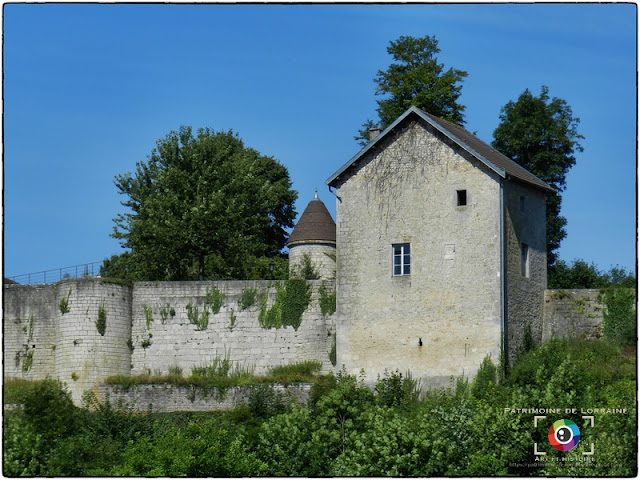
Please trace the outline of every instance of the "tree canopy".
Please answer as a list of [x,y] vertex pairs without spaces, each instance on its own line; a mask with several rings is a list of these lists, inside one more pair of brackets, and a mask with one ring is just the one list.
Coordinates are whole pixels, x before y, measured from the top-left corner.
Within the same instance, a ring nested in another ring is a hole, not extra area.
[[[285,228],[292,227],[296,213],[293,206],[297,194],[292,188],[287,168],[274,159],[260,154],[256,150],[245,147],[241,139],[231,131],[215,132],[209,129],[199,129],[194,137],[191,127],[184,126],[158,141],[147,161],[137,163],[135,173],[117,174],[114,182],[119,192],[129,198],[121,203],[130,210],[116,217],[113,235],[129,252],[105,261],[102,274],[137,280],[177,280],[247,278],[247,272],[268,268],[269,258],[278,258],[287,238]],[[267,277],[268,272],[254,272]]]
[[547,261],[549,266],[553,265],[557,259],[556,251],[565,237],[567,220],[560,215],[561,203],[560,192],[564,191],[566,184],[566,174],[576,161],[574,153],[584,150],[578,141],[584,138],[577,130],[580,119],[573,116],[572,110],[565,100],[555,97],[550,99],[547,86],[542,86],[540,95],[536,97],[527,89],[521,94],[516,102],[510,100],[500,111],[500,123],[493,133],[494,139],[492,146],[546,182],[558,191],[558,195],[547,195],[547,218],[546,222],[547,236]]
[[378,105],[377,111],[379,118],[378,122],[367,120],[355,138],[364,146],[368,141],[368,129],[376,127],[385,129],[411,106],[416,106],[427,112],[460,125],[464,124],[464,106],[458,103],[458,99],[461,94],[462,81],[468,72],[451,68],[445,71],[444,65],[438,63],[436,55],[439,51],[437,38],[428,35],[421,38],[402,36],[397,41],[391,41],[387,51],[394,60],[385,71],[379,70],[374,80],[376,84],[376,94],[385,97],[377,101]]

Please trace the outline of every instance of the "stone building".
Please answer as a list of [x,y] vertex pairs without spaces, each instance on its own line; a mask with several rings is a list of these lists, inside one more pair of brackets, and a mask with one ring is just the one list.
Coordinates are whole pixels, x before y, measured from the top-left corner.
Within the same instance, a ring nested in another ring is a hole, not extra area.
[[337,365],[354,374],[364,368],[369,384],[386,370],[409,371],[427,387],[448,384],[452,376],[472,377],[487,354],[496,364],[503,350],[513,357],[528,323],[535,339],[540,341],[546,280],[545,195],[555,191],[544,182],[460,127],[412,107],[381,133],[326,181],[337,197]]
[[314,269],[321,279],[335,279],[336,267],[336,226],[324,203],[318,199],[317,191],[315,197],[307,206],[289,237],[287,244],[289,251],[289,268],[291,276],[298,276],[304,267],[305,262]]

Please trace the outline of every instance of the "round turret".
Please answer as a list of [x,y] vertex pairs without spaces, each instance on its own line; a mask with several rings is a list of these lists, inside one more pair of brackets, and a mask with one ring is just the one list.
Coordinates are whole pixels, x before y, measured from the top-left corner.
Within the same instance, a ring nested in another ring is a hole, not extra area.
[[301,277],[309,279],[317,278],[326,279],[335,278],[336,266],[336,225],[325,205],[318,197],[316,192],[314,199],[310,201],[288,239],[287,245],[289,249],[289,269],[291,277]]

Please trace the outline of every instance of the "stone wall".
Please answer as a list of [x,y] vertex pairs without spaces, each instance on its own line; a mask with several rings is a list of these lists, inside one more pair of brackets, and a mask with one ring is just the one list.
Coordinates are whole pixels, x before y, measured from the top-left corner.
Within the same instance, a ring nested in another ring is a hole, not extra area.
[[[229,410],[247,403],[253,386],[230,387],[222,391],[213,390],[206,392],[193,386],[178,386],[167,384],[159,384],[155,385],[141,385],[128,388],[112,385],[100,385],[96,390],[98,397],[101,401],[109,401],[114,407],[125,404],[134,411],[145,412],[151,410],[155,412],[193,411]],[[276,385],[271,386],[274,390],[300,404],[307,404],[312,384],[297,384],[288,386]]]
[[599,302],[600,290],[594,289],[570,289],[566,290],[546,290],[544,298],[544,325],[542,338],[543,342],[554,336],[561,338],[566,337],[601,338],[602,334],[602,322],[604,305]]
[[[61,281],[55,284],[27,286],[17,285],[4,285],[4,375],[29,379],[57,378],[66,383],[75,401],[79,402],[83,391],[110,375],[129,373],[131,360],[127,344],[131,329],[131,287],[107,283],[101,279],[88,278]],[[106,328],[103,336],[99,333],[96,324],[99,309],[104,309],[106,317]]]
[[[542,340],[544,294],[547,282],[546,231],[545,215],[546,205],[545,193],[539,189],[535,189],[513,180],[505,182],[504,193],[506,252],[506,277],[507,347],[510,359],[513,360],[522,341],[525,326],[530,326],[534,341],[538,343]],[[528,245],[528,265],[523,265],[522,244]],[[536,223],[530,219],[541,219]]]
[[[266,373],[271,367],[309,360],[322,361],[322,371],[327,372],[334,368],[328,357],[334,343],[335,321],[332,315],[323,315],[319,303],[321,285],[330,293],[334,288],[334,281],[311,281],[311,302],[303,313],[300,327],[262,328],[259,319],[264,294],[267,309],[274,305],[276,294],[275,282],[264,281],[230,282],[137,282],[133,287],[97,277],[62,281],[52,285],[4,285],[4,375],[29,379],[57,378],[67,384],[75,403],[80,404],[83,391],[94,387],[108,376],[119,374],[157,373],[165,375],[170,367],[180,367],[187,376],[193,367],[210,365],[216,359],[228,358],[237,367],[253,370],[257,374]],[[202,317],[207,290],[212,291],[215,286],[224,296],[219,312],[210,311],[207,326],[190,323],[188,305]],[[247,290],[255,290],[256,297],[254,305],[242,309],[240,299]],[[98,331],[97,322],[100,312],[107,318],[104,334]],[[68,304],[68,311],[62,311],[61,302]]]
[[[410,371],[425,387],[449,384],[451,376],[473,376],[485,356],[490,355],[497,363],[501,349],[500,266],[500,183],[495,173],[422,123],[412,122],[402,130],[388,135],[383,142],[359,161],[356,175],[353,171],[343,173],[338,184],[337,219],[338,336],[337,349],[338,367],[345,365],[348,371],[356,374],[364,367],[369,384],[386,370]],[[409,243],[411,250],[411,275],[394,276],[392,270],[392,244]],[[458,191],[466,190],[466,205],[457,206]]]
[[[324,373],[333,368],[329,359],[335,328],[334,317],[322,315],[319,305],[319,291],[322,281],[310,281],[312,288],[311,303],[303,314],[301,324],[296,331],[291,325],[283,328],[263,328],[259,321],[263,295],[267,295],[267,309],[274,304],[276,293],[275,282],[263,281],[227,281],[223,282],[143,282],[135,284],[133,295],[133,317],[132,338],[134,349],[132,356],[132,374],[148,371],[166,374],[171,367],[180,367],[187,376],[193,367],[209,365],[216,358],[221,359],[225,357],[244,368],[253,369],[256,374],[266,373],[271,367],[309,360],[322,361]],[[207,290],[214,291],[214,287],[225,296],[218,313],[213,312],[211,306],[206,306],[209,312],[207,328],[202,329],[190,322],[187,305],[191,305],[192,317],[196,308],[200,317],[204,313]],[[249,290],[256,293],[255,304],[243,310],[240,305],[240,297]],[[333,291],[333,282],[324,282],[329,291]],[[147,323],[147,315],[152,320]]]
[[304,256],[308,255],[313,266],[321,279],[326,279],[335,280],[336,276],[336,249],[335,245],[328,245],[322,242],[313,243],[312,241],[308,241],[305,245],[293,245],[289,247],[289,255],[290,273],[292,277],[297,276],[303,264]]

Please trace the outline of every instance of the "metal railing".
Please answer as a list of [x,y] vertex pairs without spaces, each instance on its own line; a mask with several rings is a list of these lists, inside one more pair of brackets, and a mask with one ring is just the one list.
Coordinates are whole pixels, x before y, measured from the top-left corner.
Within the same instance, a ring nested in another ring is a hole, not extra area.
[[64,279],[86,277],[95,277],[100,275],[100,269],[103,262],[94,262],[92,263],[82,264],[54,269],[44,271],[13,276],[8,278],[20,284],[40,284],[53,283]]

